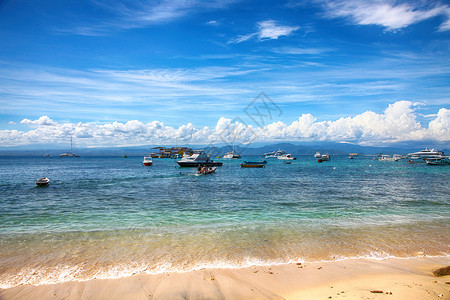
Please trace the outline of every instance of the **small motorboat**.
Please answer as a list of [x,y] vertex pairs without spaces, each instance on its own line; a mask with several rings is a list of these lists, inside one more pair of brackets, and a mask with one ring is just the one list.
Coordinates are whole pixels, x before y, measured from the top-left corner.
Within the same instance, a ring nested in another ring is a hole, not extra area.
[[241,166],[243,168],[264,168],[267,163],[267,161],[257,161],[259,162],[251,161],[244,161],[243,165],[242,163]]
[[217,168],[218,167],[210,167],[202,166],[201,168],[200,166],[196,174],[197,175],[206,175],[214,173]]
[[145,156],[143,161],[143,165],[146,166],[152,166],[152,157],[150,156]]
[[44,178],[39,179],[35,182],[37,186],[46,186],[48,185],[50,181],[47,177],[42,177]]

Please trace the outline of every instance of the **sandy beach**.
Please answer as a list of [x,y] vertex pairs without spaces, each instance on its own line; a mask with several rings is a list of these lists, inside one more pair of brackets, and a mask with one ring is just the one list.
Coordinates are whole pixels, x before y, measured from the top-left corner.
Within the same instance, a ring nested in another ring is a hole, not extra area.
[[24,285],[0,291],[0,300],[13,299],[450,299],[450,276],[435,277],[431,271],[450,264],[450,257],[421,257],[409,259],[388,259],[382,260],[358,259],[329,262],[295,264],[271,266],[257,266],[239,269],[206,269],[183,273],[172,273],[153,275],[139,275],[117,279],[97,279],[81,282],[67,282],[58,284],[35,286]]

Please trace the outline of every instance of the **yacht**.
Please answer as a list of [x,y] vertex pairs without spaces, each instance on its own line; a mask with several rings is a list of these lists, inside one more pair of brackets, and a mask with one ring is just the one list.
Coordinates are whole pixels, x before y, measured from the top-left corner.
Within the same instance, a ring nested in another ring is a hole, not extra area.
[[324,154],[321,156],[321,160],[324,161],[329,161],[331,158],[329,154]]
[[279,150],[277,151],[269,152],[264,154],[264,158],[278,158],[279,156],[287,154],[287,152],[283,150]]
[[74,153],[73,152],[73,146],[72,137],[71,140],[71,151],[69,152],[63,153],[59,155],[60,159],[62,157],[80,157],[80,156]]
[[240,155],[236,153],[236,149],[235,145],[237,133],[236,135],[236,132],[233,141],[233,147],[231,152],[225,153],[226,154],[222,157],[225,159],[240,159],[241,157]]
[[417,152],[410,153],[406,156],[409,158],[408,163],[426,163],[426,159],[442,158],[446,156],[444,154],[442,151],[438,151],[434,149],[430,149],[426,148],[423,150],[421,150]]
[[223,162],[214,162],[212,159],[211,161],[209,155],[203,150],[195,150],[193,154],[191,155],[184,155],[181,160],[177,161],[178,165],[181,167],[185,167],[212,166],[222,166]]

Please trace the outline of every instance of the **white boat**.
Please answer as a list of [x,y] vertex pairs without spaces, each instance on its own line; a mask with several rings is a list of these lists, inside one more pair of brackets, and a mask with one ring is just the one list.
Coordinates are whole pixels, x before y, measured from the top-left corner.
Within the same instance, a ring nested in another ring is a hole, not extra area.
[[222,157],[225,159],[240,159],[241,157],[240,155],[236,153],[236,149],[235,144],[237,133],[235,133],[235,135],[233,139],[233,147],[231,152],[225,153],[226,154]]
[[214,162],[212,159],[211,161],[209,155],[203,150],[195,150],[193,154],[191,155],[184,155],[181,160],[177,161],[178,165],[181,167],[197,167],[201,165],[202,166],[222,166],[223,162]]
[[72,136],[71,139],[71,151],[69,152],[64,153],[60,154],[59,158],[60,156],[60,158],[63,157],[80,157],[80,156],[74,153],[73,152],[73,147]]
[[397,156],[393,155],[395,156],[386,155],[382,155],[378,160],[379,161],[399,161],[401,158]]
[[283,150],[276,150],[278,151],[269,152],[264,154],[264,158],[278,158],[279,156],[287,154],[287,152]]
[[42,177],[44,178],[39,179],[35,182],[37,186],[44,186],[48,185],[50,181],[47,177]]
[[152,157],[150,156],[145,156],[143,160],[143,165],[146,166],[152,166]]
[[313,156],[316,158],[321,158],[322,156],[320,152],[315,152],[317,153]]
[[291,154],[284,154],[277,157],[280,160],[294,160],[296,159],[294,156],[293,158]]
[[406,156],[409,158],[408,163],[426,163],[426,159],[430,159],[441,158],[445,157],[445,155],[442,151],[438,151],[434,149],[430,149],[426,148],[426,149],[417,152],[410,153]]

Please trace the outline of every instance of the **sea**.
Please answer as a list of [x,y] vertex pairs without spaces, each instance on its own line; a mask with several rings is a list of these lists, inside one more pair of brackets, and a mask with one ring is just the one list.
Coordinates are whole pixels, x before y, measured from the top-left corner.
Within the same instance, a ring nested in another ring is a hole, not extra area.
[[[260,159],[255,157],[224,161],[214,174],[197,176],[195,168],[179,168],[174,159],[154,159],[153,166],[142,166],[143,157],[86,156],[77,158],[30,156],[2,156],[0,162],[0,289],[26,284],[38,285],[73,281],[124,277],[136,274],[152,274],[189,271],[207,268],[238,268],[281,264],[345,260],[357,258],[382,259],[394,257],[407,258],[421,256],[450,256],[450,166],[429,166],[425,164],[409,164],[404,161],[392,162],[378,161],[369,156],[360,156],[350,160],[348,156],[332,156],[330,161],[319,163],[313,156],[300,156],[290,164],[270,158],[265,168],[240,168],[242,161]],[[50,179],[48,187],[37,187],[34,181],[44,176]]]

